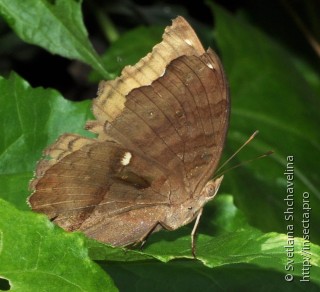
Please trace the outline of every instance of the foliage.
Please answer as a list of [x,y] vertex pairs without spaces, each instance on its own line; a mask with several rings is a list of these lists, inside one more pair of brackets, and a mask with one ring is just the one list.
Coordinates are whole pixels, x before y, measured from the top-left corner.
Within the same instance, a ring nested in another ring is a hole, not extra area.
[[[192,259],[190,248],[190,233],[192,226],[184,227],[174,232],[163,231],[153,235],[142,250],[125,250],[121,248],[113,248],[86,238],[81,233],[68,233],[51,223],[45,216],[32,213],[25,202],[29,193],[27,189],[41,151],[61,134],[67,132],[88,135],[83,129],[85,122],[91,115],[89,101],[79,102],[68,101],[54,89],[33,88],[22,78],[13,72],[8,78],[0,78],[0,189],[0,276],[10,282],[0,281],[0,289],[8,285],[18,291],[63,291],[138,290],[168,291],[221,290],[256,290],[263,285],[263,290],[277,289],[281,291],[300,290],[306,286],[312,291],[320,288],[320,236],[317,230],[320,220],[320,193],[318,187],[320,181],[315,156],[319,151],[319,118],[317,111],[319,104],[320,78],[308,62],[256,27],[245,18],[232,15],[210,2],[216,23],[215,29],[208,25],[201,34],[214,36],[217,50],[222,59],[230,85],[232,100],[231,122],[225,156],[230,155],[254,130],[259,129],[260,134],[239,157],[239,162],[259,155],[268,150],[274,150],[276,154],[226,174],[222,190],[216,199],[206,207],[198,232],[197,245],[197,260]],[[91,77],[94,81],[100,74],[108,78],[118,74],[121,66],[134,63],[147,52],[159,39],[159,26],[136,28],[123,34],[111,45],[102,58],[98,57],[88,39],[81,12],[81,1],[35,1],[0,0],[0,11],[3,17],[21,39],[67,58],[80,60],[92,66],[94,70]],[[310,233],[311,245],[311,283],[298,282],[302,275],[304,255],[302,249],[304,244],[302,223],[304,191],[310,193],[311,217]],[[287,181],[285,176],[286,160],[289,155],[294,156],[295,177],[294,222],[286,221],[284,217]],[[294,224],[295,246],[294,269],[295,282],[285,282],[287,258],[287,225]],[[205,40],[212,45],[212,37]]]

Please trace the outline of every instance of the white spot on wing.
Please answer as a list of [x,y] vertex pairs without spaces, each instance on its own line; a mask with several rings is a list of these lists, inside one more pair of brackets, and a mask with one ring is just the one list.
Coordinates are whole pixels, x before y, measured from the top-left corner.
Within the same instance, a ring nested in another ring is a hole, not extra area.
[[193,45],[191,41],[189,39],[185,39],[185,41],[188,45],[192,46]]
[[129,152],[125,152],[124,155],[121,160],[121,164],[125,166],[129,164],[132,157],[132,154]]
[[207,63],[207,66],[211,69],[213,69],[214,68],[212,64],[211,63]]

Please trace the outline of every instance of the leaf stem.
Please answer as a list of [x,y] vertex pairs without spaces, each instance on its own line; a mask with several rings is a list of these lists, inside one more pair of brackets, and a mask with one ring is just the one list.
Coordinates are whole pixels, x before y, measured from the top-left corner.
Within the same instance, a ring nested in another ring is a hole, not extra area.
[[95,8],[95,10],[99,24],[107,40],[111,43],[117,40],[119,37],[118,30],[117,32],[116,28],[111,20],[106,13],[100,10]]

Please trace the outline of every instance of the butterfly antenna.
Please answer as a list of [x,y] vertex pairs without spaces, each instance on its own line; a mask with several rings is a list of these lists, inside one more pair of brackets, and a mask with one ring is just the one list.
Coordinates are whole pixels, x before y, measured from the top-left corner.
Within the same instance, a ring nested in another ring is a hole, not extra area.
[[[252,141],[259,132],[257,129],[248,139],[243,145],[238,148],[239,149],[235,151],[221,166],[217,169],[216,173],[218,172],[240,152],[244,147]],[[259,156],[258,158],[260,158]]]
[[239,167],[247,164],[257,159],[263,158],[268,156],[274,153],[274,151],[267,151],[267,152],[259,156],[242,162],[232,167],[227,169],[220,173],[215,176],[216,177],[220,176],[219,177],[229,171]]

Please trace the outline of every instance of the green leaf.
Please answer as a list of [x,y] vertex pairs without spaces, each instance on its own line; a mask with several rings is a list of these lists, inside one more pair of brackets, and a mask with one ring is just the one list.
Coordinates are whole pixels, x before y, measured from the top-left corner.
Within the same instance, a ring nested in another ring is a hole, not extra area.
[[203,291],[207,292],[216,291],[281,291],[285,292],[290,291],[319,291],[319,286],[311,282],[307,283],[298,281],[286,282],[282,274],[272,270],[258,269],[252,265],[232,265],[216,268],[209,268],[196,261],[183,260],[176,260],[166,264],[162,264],[158,262],[148,262],[146,267],[146,262],[137,262],[127,263],[119,262],[108,264],[100,263],[103,268],[111,275],[120,291],[153,291],[158,292],[169,291]]
[[74,103],[66,100],[55,90],[46,90],[42,88],[32,89],[28,83],[15,74],[11,74],[8,80],[0,77],[0,90],[1,94],[0,103],[1,112],[0,117],[0,187],[2,192],[1,197],[13,203],[19,208],[26,209],[25,200],[28,194],[27,190],[29,181],[32,177],[36,162],[40,159],[42,150],[60,136],[58,135],[69,131],[73,133],[77,133],[88,135],[87,131],[81,130],[90,115],[90,102],[87,101],[78,103]]
[[110,277],[93,262],[89,259],[84,243],[85,243],[84,236],[78,233],[68,233],[53,224],[43,215],[34,214],[30,212],[19,211],[9,204],[0,199],[0,277],[8,280],[13,291],[117,291]]
[[[38,88],[33,89],[17,75],[12,74],[8,80],[0,79],[0,88],[4,98],[2,109],[10,114],[4,115],[2,121],[4,142],[2,153],[6,153],[12,160],[11,167],[9,161],[0,165],[7,165],[7,170],[12,172],[12,184],[19,182],[15,172],[19,171],[30,174],[29,169],[33,166],[38,158],[37,154],[29,155],[24,153],[40,153],[43,147],[52,142],[62,132],[79,132],[88,116],[88,103],[75,103],[66,101],[55,91]],[[248,225],[242,213],[234,206],[232,197],[219,195],[215,200],[206,206],[200,227],[197,242],[197,252],[198,260],[208,267],[221,267],[232,264],[245,264],[265,269],[270,268],[281,273],[285,273],[286,255],[284,248],[286,244],[286,236],[275,233],[264,234],[260,231]],[[191,225],[172,232],[160,232],[151,236],[143,250],[129,250],[121,248],[114,248],[87,238],[85,244],[92,259],[113,262],[125,261],[133,263],[144,262],[147,266],[155,260],[166,262],[175,259],[192,259],[190,241]],[[320,250],[318,246],[311,244],[312,260],[312,280],[320,283],[319,266],[319,258]],[[26,186],[14,189],[8,199],[21,208],[26,205],[25,200],[27,195]],[[51,237],[46,235],[36,222],[28,222],[29,229],[25,230],[26,242],[32,242],[35,233],[43,235],[45,240],[51,241]],[[295,270],[293,274],[297,277],[301,276],[301,267],[302,259],[301,247],[304,242],[296,237]],[[3,217],[3,230],[7,232],[20,233],[21,225],[12,230],[10,217]],[[48,223],[43,228],[48,228],[48,233],[52,229],[52,225],[44,216],[33,215]],[[20,137],[22,146],[12,148],[15,143],[9,141],[16,141]],[[8,244],[8,254],[15,254]],[[0,179],[1,184],[6,182],[5,175]],[[63,234],[62,229],[54,228]],[[20,163],[24,159],[26,163]],[[27,239],[28,233],[31,239]]]
[[89,41],[87,32],[83,22],[81,7],[82,1],[74,0],[58,0],[54,1],[44,0],[29,0],[25,1],[13,0],[0,0],[0,13],[20,38],[26,42],[40,46],[54,54],[58,54],[65,57],[82,61],[90,65],[103,76],[109,79],[113,77],[103,66],[99,57]]
[[[320,177],[318,169],[318,161],[314,158],[319,154],[320,146],[319,117],[318,110],[320,106],[317,89],[320,85],[320,78],[304,65],[304,72],[297,68],[297,58],[287,49],[281,46],[258,29],[244,20],[231,15],[216,5],[211,5],[214,11],[216,25],[215,36],[230,85],[232,106],[231,113],[231,121],[226,151],[229,156],[257,129],[261,132],[250,145],[245,149],[237,162],[256,157],[269,150],[274,150],[275,154],[259,161],[255,161],[244,167],[226,174],[222,189],[235,195],[236,203],[245,213],[250,223],[264,231],[274,231],[286,233],[288,223],[284,213],[289,207],[286,200],[287,194],[287,177],[285,173],[287,166],[287,157],[292,155],[294,160],[294,200],[294,232],[296,236],[302,236],[303,232],[302,222],[303,214],[307,212],[303,208],[303,193],[308,192],[310,196],[308,200],[312,210],[312,222],[320,222]],[[310,233],[315,243],[320,243],[320,235],[317,224],[310,224]],[[312,76],[312,82],[308,81],[305,76]],[[301,59],[300,64],[305,62]]]
[[[206,266],[211,268],[215,268],[233,264],[241,264],[254,265],[263,269],[271,269],[280,273],[286,273],[285,267],[288,263],[287,250],[284,246],[291,246],[287,243],[288,237],[286,234],[270,233],[264,233],[248,225],[242,213],[234,206],[232,196],[228,195],[219,195],[215,200],[206,207],[207,214],[211,214],[211,219],[205,214],[204,222],[211,222],[205,226],[201,226],[197,240],[197,259]],[[187,258],[192,259],[190,241],[190,236],[191,230],[185,227],[173,232],[160,232],[151,236],[143,249],[143,253],[140,251],[124,251],[120,249],[113,249],[102,244],[99,251],[98,243],[88,243],[88,247],[92,258],[99,260],[119,261],[125,255],[126,261],[140,261],[152,258],[165,262],[175,259]],[[310,259],[312,280],[320,284],[320,247],[307,241],[302,238],[294,238],[294,271],[289,273],[299,278],[302,275],[303,263],[310,255]],[[310,243],[310,250],[305,251],[311,254],[303,253],[303,246]]]

